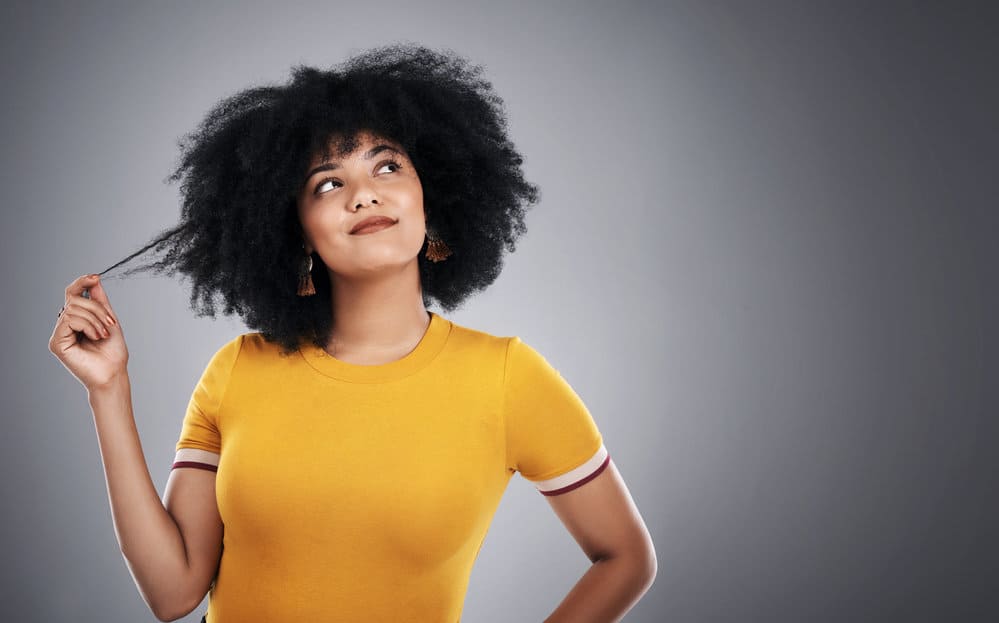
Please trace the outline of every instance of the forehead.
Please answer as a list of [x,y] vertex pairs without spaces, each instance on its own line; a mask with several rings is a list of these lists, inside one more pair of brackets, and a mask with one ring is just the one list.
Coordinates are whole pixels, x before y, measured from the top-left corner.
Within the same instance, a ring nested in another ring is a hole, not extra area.
[[405,151],[397,141],[388,137],[370,132],[359,132],[353,135],[335,134],[328,138],[326,144],[311,158],[311,165],[317,165],[323,163],[345,159],[359,158],[373,146],[381,144],[389,145],[405,156]]

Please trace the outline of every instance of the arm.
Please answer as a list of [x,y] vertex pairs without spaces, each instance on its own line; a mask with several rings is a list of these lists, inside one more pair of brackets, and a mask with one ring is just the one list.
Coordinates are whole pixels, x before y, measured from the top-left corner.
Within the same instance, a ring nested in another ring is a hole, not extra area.
[[177,475],[177,503],[164,508],[149,475],[135,426],[127,368],[128,352],[121,327],[97,275],[91,274],[76,279],[65,289],[66,301],[48,344],[49,350],[86,389],[94,417],[116,535],[124,558],[142,596],[154,614],[161,620],[171,620],[197,596],[197,601],[183,612],[188,612],[200,602],[205,592],[198,593],[212,559],[217,563],[221,528],[214,497],[214,479],[186,474],[198,470],[174,469],[167,487],[167,498]]
[[[191,611],[204,597],[209,582],[205,578],[209,549],[197,555],[198,566],[192,568],[179,522],[164,507],[151,480],[142,450],[133,415],[128,374],[118,377],[112,382],[90,391],[88,397],[93,413],[106,479],[114,526],[121,551],[141,595],[155,616],[162,621],[173,620]],[[199,477],[203,486],[206,474],[211,477],[211,504],[217,517],[217,508],[214,497],[214,473],[207,472]],[[171,472],[171,481],[176,473],[185,472],[185,477],[195,479],[202,470],[182,469]],[[200,501],[207,501],[207,487],[201,486]],[[187,490],[197,494],[196,487],[187,486]],[[221,526],[217,536],[221,539]]]
[[602,472],[584,485],[565,493],[546,497],[552,508],[593,564],[544,623],[582,622],[605,623],[619,622],[651,586],[657,573],[657,562],[653,542],[623,480],[611,460]]

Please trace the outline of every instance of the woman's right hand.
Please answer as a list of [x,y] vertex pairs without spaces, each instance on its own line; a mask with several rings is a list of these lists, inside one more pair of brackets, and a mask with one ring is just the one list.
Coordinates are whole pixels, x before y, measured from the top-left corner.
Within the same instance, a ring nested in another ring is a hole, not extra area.
[[[91,392],[109,384],[116,378],[127,373],[128,353],[120,323],[112,309],[106,293],[97,275],[85,275],[72,282],[65,290],[65,308],[59,316],[49,343],[49,349],[78,380]],[[83,296],[84,290],[89,290],[90,299]]]

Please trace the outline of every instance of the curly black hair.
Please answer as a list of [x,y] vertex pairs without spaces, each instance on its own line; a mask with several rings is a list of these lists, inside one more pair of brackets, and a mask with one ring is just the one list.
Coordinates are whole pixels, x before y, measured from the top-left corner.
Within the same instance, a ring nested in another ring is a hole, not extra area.
[[425,307],[434,299],[445,312],[457,308],[473,293],[493,284],[502,269],[504,249],[515,252],[517,238],[526,233],[525,210],[540,199],[539,188],[523,179],[522,158],[508,138],[502,100],[482,76],[483,70],[450,50],[436,51],[414,43],[397,43],[362,52],[327,71],[303,65],[292,66],[292,78],[284,85],[251,87],[218,101],[195,130],[180,139],[181,161],[165,182],[181,181],[182,209],[179,225],[159,234],[151,243],[100,273],[108,272],[150,249],[167,249],[163,260],[131,268],[125,275],[149,269],[171,275],[178,272],[192,281],[190,305],[196,315],[216,317],[215,298],[221,295],[226,316],[238,312],[248,327],[291,354],[306,339],[321,347],[329,343],[332,321],[329,278],[325,270],[313,270],[315,296],[297,296],[297,271],[302,258],[302,230],[295,204],[309,163],[316,154],[324,159],[352,151],[360,134],[369,133],[391,139],[404,148],[421,178],[427,221],[453,252],[444,262],[429,262],[421,251],[418,259]]

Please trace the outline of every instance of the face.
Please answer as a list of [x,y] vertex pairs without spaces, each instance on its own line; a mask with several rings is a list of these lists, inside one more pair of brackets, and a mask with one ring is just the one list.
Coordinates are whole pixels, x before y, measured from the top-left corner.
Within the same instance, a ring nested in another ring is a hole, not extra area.
[[[341,277],[361,277],[416,261],[425,238],[426,230],[422,185],[413,164],[397,142],[370,134],[361,134],[355,151],[325,162],[316,155],[311,162],[298,198],[298,215],[304,234],[305,252],[316,252],[331,271]],[[350,233],[362,221],[372,216],[386,217],[394,223],[380,229],[364,229],[355,233]]]

